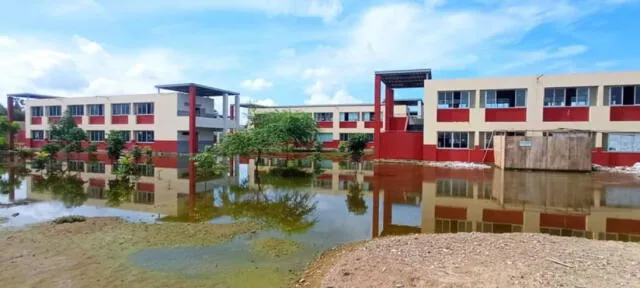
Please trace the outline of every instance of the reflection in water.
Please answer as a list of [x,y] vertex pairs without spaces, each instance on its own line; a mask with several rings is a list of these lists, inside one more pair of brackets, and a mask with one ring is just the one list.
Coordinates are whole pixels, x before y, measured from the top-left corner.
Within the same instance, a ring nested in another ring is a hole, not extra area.
[[356,215],[362,215],[366,214],[368,207],[364,198],[363,190],[360,184],[356,182],[352,182],[348,184],[348,189],[346,197],[346,201],[348,209],[348,211]]
[[55,200],[59,200],[68,208],[77,207],[84,204],[88,198],[83,186],[84,182],[78,175],[74,175],[63,173],[52,173],[33,182],[33,190],[41,192],[50,192]]

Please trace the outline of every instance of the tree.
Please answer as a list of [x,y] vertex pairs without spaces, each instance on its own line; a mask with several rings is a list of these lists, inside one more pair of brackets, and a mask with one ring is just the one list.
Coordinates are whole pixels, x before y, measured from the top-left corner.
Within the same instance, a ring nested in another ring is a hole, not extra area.
[[8,118],[5,116],[0,116],[0,150],[9,148],[8,147],[8,138],[13,135],[17,134],[20,129],[19,123],[15,123],[9,124]]
[[122,153],[126,146],[126,142],[121,132],[117,131],[110,131],[106,137],[105,141],[106,143],[106,148],[109,159],[113,162],[117,161],[121,157]]
[[[14,109],[13,120],[16,121],[25,121],[24,104],[24,100],[14,99]],[[9,113],[7,113],[7,108],[1,104],[0,105],[0,115],[5,116]]]
[[367,136],[364,134],[356,134],[350,136],[348,143],[348,148],[351,160],[351,161],[356,162],[360,162],[364,153],[364,151],[368,142]]
[[52,125],[51,130],[51,140],[61,146],[61,151],[65,152],[67,156],[67,163],[70,159],[70,153],[79,153],[84,152],[82,145],[88,138],[86,132],[77,126],[77,125],[71,114],[70,110],[66,110],[63,117],[57,122]]
[[196,154],[193,158],[198,176],[202,177],[219,176],[226,172],[228,166],[224,164],[222,160],[222,156],[217,147],[207,146],[204,152]]

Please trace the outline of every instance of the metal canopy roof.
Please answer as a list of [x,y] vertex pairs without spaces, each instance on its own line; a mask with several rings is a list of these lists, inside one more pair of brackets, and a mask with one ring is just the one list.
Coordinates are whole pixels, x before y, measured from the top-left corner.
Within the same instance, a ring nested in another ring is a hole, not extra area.
[[222,89],[216,88],[194,83],[184,83],[182,84],[174,84],[160,85],[156,85],[155,88],[160,89],[173,91],[185,93],[189,93],[189,86],[196,86],[196,96],[212,96],[235,95],[240,95],[240,93]]
[[431,69],[416,69],[414,70],[403,70],[381,71],[376,71],[375,75],[380,76],[383,83],[387,86],[393,88],[424,88],[424,80],[431,79]]
[[60,98],[62,97],[56,96],[45,95],[30,93],[10,93],[12,94],[7,94],[8,97],[19,98],[39,99],[51,99]]
[[244,103],[239,105],[241,106],[239,107],[244,108],[270,108],[270,106],[261,105],[259,104],[248,103]]
[[407,106],[413,105],[417,105],[424,100],[420,99],[395,99],[394,102],[394,104],[401,105],[409,105]]

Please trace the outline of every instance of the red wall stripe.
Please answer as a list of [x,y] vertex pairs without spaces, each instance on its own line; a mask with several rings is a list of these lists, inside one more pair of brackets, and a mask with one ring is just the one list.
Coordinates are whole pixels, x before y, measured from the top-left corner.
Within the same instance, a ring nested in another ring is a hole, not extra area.
[[469,122],[470,112],[469,114],[469,109],[438,109],[437,112],[437,122]]
[[485,122],[526,122],[526,118],[527,108],[485,108]]
[[586,216],[582,215],[566,215],[546,213],[540,213],[540,227],[566,228],[580,230],[586,230]]
[[610,106],[610,121],[640,121],[640,106]]
[[357,122],[353,121],[354,122],[340,122],[339,127],[342,128],[357,128]]
[[543,109],[543,122],[572,122],[589,121],[589,107],[547,107]]
[[467,208],[465,207],[456,207],[442,206],[436,205],[435,208],[435,217],[438,218],[445,219],[462,220],[466,220],[467,218]]
[[333,122],[329,121],[318,121],[320,122],[316,122],[317,129],[318,128],[332,128],[333,126]]
[[523,225],[523,212],[521,211],[497,210],[489,209],[483,209],[483,221],[486,222]]
[[606,232],[611,233],[634,234],[640,234],[640,220],[629,219],[607,218],[606,221]]

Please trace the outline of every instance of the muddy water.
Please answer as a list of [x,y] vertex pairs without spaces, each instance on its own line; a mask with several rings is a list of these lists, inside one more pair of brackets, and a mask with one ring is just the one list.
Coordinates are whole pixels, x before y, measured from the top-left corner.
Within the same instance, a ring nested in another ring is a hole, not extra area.
[[[141,250],[130,255],[130,262],[142,269],[192,277],[214,277],[221,285],[238,287],[260,284],[266,287],[283,285],[319,253],[333,246],[374,237],[412,233],[488,232],[492,233],[529,232],[607,240],[640,241],[640,178],[629,174],[504,171],[496,169],[462,170],[404,165],[362,163],[358,164],[327,160],[313,164],[307,161],[297,161],[298,166],[316,174],[291,181],[268,174],[270,169],[283,163],[282,159],[267,159],[256,178],[254,161],[233,166],[234,176],[205,181],[190,181],[185,175],[188,163],[185,159],[162,160],[146,170],[130,200],[113,207],[107,205],[106,180],[112,178],[110,165],[89,169],[87,164],[78,174],[83,180],[79,187],[57,191],[39,190],[42,175],[15,167],[3,169],[0,203],[9,204],[28,200],[37,202],[0,209],[0,224],[3,228],[47,221],[63,215],[77,214],[91,216],[117,216],[130,221],[156,222],[173,221],[218,223],[249,220],[261,223],[265,229],[236,237],[231,242],[209,247],[159,248]],[[282,255],[257,252],[254,246],[257,240],[267,238],[285,239],[297,242],[296,252]],[[241,282],[238,275],[248,275]]]

